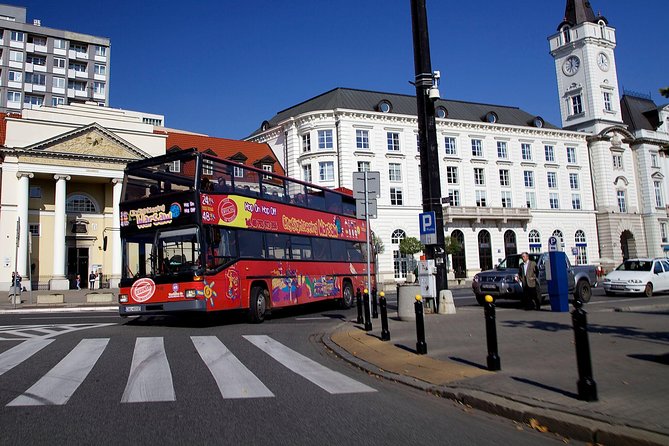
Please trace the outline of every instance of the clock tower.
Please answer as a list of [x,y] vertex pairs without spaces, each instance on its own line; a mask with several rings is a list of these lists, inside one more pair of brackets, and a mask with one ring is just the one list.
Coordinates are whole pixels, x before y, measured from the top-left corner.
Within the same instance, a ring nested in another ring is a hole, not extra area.
[[603,129],[612,125],[622,124],[616,68],[614,54],[615,42],[615,29],[609,26],[607,19],[599,15],[595,16],[589,0],[567,0],[565,17],[558,27],[557,33],[549,37],[550,51],[555,63],[562,121],[562,127],[569,130],[582,130],[592,133],[597,133]]

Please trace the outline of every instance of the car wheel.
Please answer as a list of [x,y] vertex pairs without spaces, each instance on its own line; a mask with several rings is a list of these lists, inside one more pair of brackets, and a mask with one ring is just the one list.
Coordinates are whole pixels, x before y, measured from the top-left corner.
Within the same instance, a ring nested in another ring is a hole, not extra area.
[[574,295],[575,298],[579,298],[581,302],[586,303],[590,301],[592,293],[590,285],[586,280],[580,280],[577,284],[576,289]]
[[653,293],[653,286],[650,282],[646,284],[646,285],[643,293],[645,297],[652,297]]
[[353,301],[353,288],[350,282],[345,282],[343,287],[342,298],[340,302],[342,308],[347,309],[351,308]]
[[480,294],[475,294],[476,299],[477,303],[481,306],[484,306],[485,304],[485,296]]
[[261,323],[264,321],[267,307],[264,289],[258,286],[254,286],[251,291],[251,295],[249,313],[249,318],[252,323]]

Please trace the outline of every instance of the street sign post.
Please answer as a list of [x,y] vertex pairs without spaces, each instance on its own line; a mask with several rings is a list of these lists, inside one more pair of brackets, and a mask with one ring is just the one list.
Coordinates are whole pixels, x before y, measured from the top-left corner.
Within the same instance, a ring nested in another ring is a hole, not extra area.
[[365,200],[358,199],[356,202],[356,218],[363,219],[367,218],[367,213],[369,214],[369,218],[377,218],[378,214],[377,213],[377,199],[368,199],[367,206],[367,211],[365,211]]
[[423,245],[433,245],[437,244],[437,240],[436,219],[435,212],[432,211],[428,212],[419,213],[420,240]]
[[[380,197],[380,172],[376,171],[367,171],[363,172],[353,172],[353,195],[355,199],[363,200],[366,198],[376,198]],[[366,183],[366,190],[365,187],[365,181]]]

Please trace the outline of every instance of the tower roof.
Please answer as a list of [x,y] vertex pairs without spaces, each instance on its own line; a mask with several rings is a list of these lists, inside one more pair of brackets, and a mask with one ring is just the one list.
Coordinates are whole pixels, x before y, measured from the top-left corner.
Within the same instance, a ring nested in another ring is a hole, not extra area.
[[589,0],[567,0],[565,11],[565,15],[563,20],[558,27],[558,31],[565,25],[574,26],[586,22],[596,23],[601,20],[608,24],[608,21],[600,14],[595,16]]

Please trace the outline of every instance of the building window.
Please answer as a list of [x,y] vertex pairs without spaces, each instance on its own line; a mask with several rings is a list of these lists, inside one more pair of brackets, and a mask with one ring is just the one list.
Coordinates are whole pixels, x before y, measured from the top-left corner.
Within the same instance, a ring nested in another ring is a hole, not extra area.
[[36,237],[40,237],[40,224],[38,223],[36,224],[32,223],[30,224],[29,225],[29,232],[31,236]]
[[669,241],[667,233],[667,224],[663,222],[664,223],[660,223],[661,237],[661,242],[664,243],[668,243]]
[[312,182],[312,168],[311,164],[307,164],[302,166],[303,174],[303,180],[306,182]]
[[511,208],[512,206],[512,201],[511,192],[509,191],[502,191],[501,194],[501,203],[503,208]]
[[28,54],[26,58],[26,63],[43,66],[47,65],[46,64],[46,59],[44,56],[40,56],[32,54]]
[[479,207],[486,207],[487,205],[486,195],[486,191],[482,190],[476,190],[476,206]]
[[524,183],[525,187],[530,188],[534,188],[534,172],[532,171],[524,171],[523,173],[524,179]]
[[545,148],[545,161],[548,162],[553,162],[555,161],[554,152],[554,147],[550,145],[545,145],[544,150]]
[[369,131],[367,130],[363,130],[357,129],[356,132],[356,148],[359,149],[369,149]]
[[485,178],[484,169],[482,168],[474,168],[474,180],[475,185],[485,185]]
[[530,252],[541,252],[541,246],[540,233],[536,230],[531,230],[528,235],[528,245],[529,243]]
[[664,206],[662,190],[662,183],[659,181],[654,181],[654,188],[656,204],[656,207],[662,207]]
[[25,38],[25,34],[23,32],[17,31],[11,31],[10,36],[10,40],[13,41],[20,42],[24,42]]
[[613,168],[616,169],[621,169],[623,168],[622,159],[622,155],[612,155]]
[[658,159],[658,155],[656,154],[651,154],[651,167],[655,168],[659,168]]
[[33,106],[37,107],[42,106],[44,101],[44,97],[43,96],[39,96],[31,95],[26,94],[24,97],[24,105],[26,106],[33,107]]
[[66,212],[77,213],[77,212],[90,213],[97,213],[97,207],[93,201],[88,197],[84,195],[80,194],[74,194],[67,198],[66,203]]
[[507,143],[503,141],[498,141],[497,144],[497,152],[498,158],[502,159],[506,159],[507,157]]
[[78,53],[86,53],[88,52],[88,48],[86,44],[80,43],[71,43],[70,45],[70,49],[73,50]]
[[456,143],[456,139],[453,137],[445,137],[444,139],[445,149],[446,155],[455,155],[457,154]]
[[213,160],[207,159],[203,159],[202,170],[202,175],[213,175]]
[[104,95],[105,93],[105,83],[99,82],[94,82],[94,93],[97,94]]
[[10,50],[10,55],[9,57],[10,61],[19,62],[23,62],[24,60],[24,54],[23,52]]
[[566,26],[562,29],[562,34],[564,44],[572,42],[571,41],[570,28],[567,26]]
[[102,46],[96,46],[95,49],[95,55],[98,56],[105,57],[107,52],[107,48]]
[[307,133],[302,135],[302,151],[305,152],[310,152],[311,150],[311,146],[310,135],[311,134]]
[[393,250],[394,270],[394,279],[401,279],[406,278],[407,273],[409,269],[409,257],[404,255],[398,250]]
[[[273,168],[271,164],[263,164],[262,166],[262,170],[268,172],[273,172]],[[263,175],[263,179],[270,179],[273,177],[270,175]]]
[[169,172],[176,173],[180,173],[181,171],[181,161],[179,160],[175,160],[170,163],[168,167]]
[[46,77],[44,74],[34,73],[26,73],[25,79],[27,84],[38,85],[46,85]]
[[391,205],[395,205],[399,206],[403,205],[403,193],[401,188],[397,188],[391,187],[390,189],[390,193]]
[[387,132],[387,150],[390,151],[399,151],[400,149],[400,142],[399,133],[395,132]]
[[370,162],[368,161],[359,161],[358,160],[357,165],[358,172],[363,172],[370,171],[371,167]]
[[401,168],[401,164],[397,163],[390,163],[389,166],[389,181],[394,182],[398,182],[402,181]]
[[55,49],[66,49],[66,41],[62,39],[54,39],[53,41],[53,45]]
[[325,162],[319,162],[319,181],[334,181],[334,162],[330,161]]
[[534,192],[526,192],[526,207],[530,209],[536,209],[536,196]]
[[576,95],[571,97],[571,107],[572,115],[578,115],[583,113],[582,100],[581,95]]
[[626,196],[625,191],[621,190],[617,190],[617,197],[618,207],[619,211],[624,213],[627,212],[626,201]]
[[318,146],[319,150],[333,150],[333,134],[332,130],[318,130]]
[[580,194],[572,194],[572,200],[571,198],[572,204],[572,209],[575,210],[579,210],[582,208],[581,205],[581,201]]
[[547,172],[547,184],[548,188],[554,189],[557,188],[557,176],[556,172]]
[[241,167],[237,166],[233,166],[233,173],[234,177],[239,178],[243,178],[244,176],[244,169]]
[[40,186],[30,186],[29,189],[29,198],[41,198],[42,196],[42,191]]
[[458,167],[454,166],[447,166],[446,169],[447,179],[447,183],[450,184],[458,184],[459,179],[458,178]]
[[570,164],[574,164],[577,162],[576,159],[576,151],[574,147],[568,147],[566,148],[567,158],[567,162]]
[[71,89],[77,91],[86,91],[86,87],[87,83],[84,81],[78,81],[68,80],[68,89]]
[[499,175],[500,185],[503,186],[508,186],[510,185],[510,181],[509,170],[505,169],[500,169],[499,171]]
[[106,75],[106,65],[96,64],[94,66],[94,74],[99,75]]
[[526,143],[522,143],[521,146],[521,154],[522,160],[532,160],[532,151],[531,144]]
[[571,173],[569,174],[570,188],[573,190],[578,190],[579,188],[579,175],[576,173]]
[[604,105],[604,109],[609,112],[613,111],[612,105],[611,94],[610,92],[603,92]]
[[472,155],[474,157],[483,157],[483,155],[482,140],[478,139],[472,139],[471,141]]
[[64,105],[65,104],[65,100],[64,97],[62,97],[52,96],[52,106]]
[[12,91],[8,91],[7,96],[7,101],[10,102],[21,102],[21,93],[19,92]]
[[549,196],[549,200],[550,208],[553,209],[559,209],[559,197],[558,193],[550,193]]
[[558,229],[557,229],[553,231],[552,236],[557,238],[561,246],[564,248],[565,245],[563,233]]
[[575,234],[576,252],[575,264],[579,265],[583,265],[588,263],[587,254],[587,244],[586,239],[585,232],[581,230],[577,230]]
[[53,60],[54,68],[59,68],[64,69],[66,65],[66,60],[62,58],[55,58],[55,56]]
[[12,82],[22,82],[23,80],[23,74],[22,72],[14,71],[9,71],[8,76],[8,80]]
[[460,206],[460,197],[459,190],[457,189],[449,189],[448,191],[448,195],[449,201],[451,206]]
[[54,88],[59,88],[64,89],[66,84],[65,83],[65,78],[57,77],[53,77],[52,82],[53,89]]
[[395,229],[397,230],[394,230],[391,236],[391,243],[394,244],[398,244],[400,243],[402,239],[406,238],[406,232],[400,229]]

